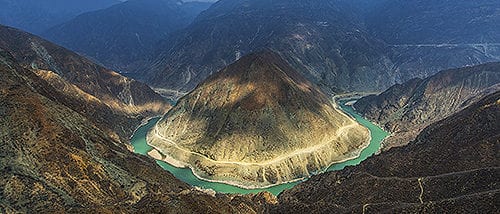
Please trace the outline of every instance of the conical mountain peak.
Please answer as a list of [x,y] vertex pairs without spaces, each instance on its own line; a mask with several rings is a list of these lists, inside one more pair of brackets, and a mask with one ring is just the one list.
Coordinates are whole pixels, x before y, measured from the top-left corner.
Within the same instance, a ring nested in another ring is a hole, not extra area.
[[248,55],[213,75],[189,94],[182,98],[178,103],[157,125],[149,134],[148,140],[163,156],[164,160],[175,165],[191,167],[198,176],[208,179],[227,182],[248,187],[255,186],[260,187],[289,181],[309,176],[313,172],[322,170],[333,162],[351,157],[368,142],[369,134],[367,130],[335,108],[327,97],[314,85],[303,78],[278,55],[268,51]]

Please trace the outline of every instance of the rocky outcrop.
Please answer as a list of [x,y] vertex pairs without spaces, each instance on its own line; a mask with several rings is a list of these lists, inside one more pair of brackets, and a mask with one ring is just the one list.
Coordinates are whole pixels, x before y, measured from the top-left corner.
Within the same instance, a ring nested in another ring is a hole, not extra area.
[[500,142],[500,92],[498,91],[457,113],[424,129],[418,136],[415,141],[406,146],[392,149],[379,155],[369,158],[357,166],[347,168],[341,171],[327,173],[315,176],[290,190],[283,192],[279,197],[279,204],[272,209],[272,213],[374,213],[384,212],[393,213],[431,213],[450,212],[459,213],[482,212],[489,213],[498,210],[497,200],[500,193],[500,166],[498,160],[498,146]]
[[277,184],[307,177],[312,173],[323,170],[333,163],[356,157],[369,142],[369,134],[368,130],[334,107],[331,101],[316,87],[302,77],[277,54],[267,51],[248,55],[208,79],[189,94],[181,99],[174,108],[165,115],[151,131],[148,136],[148,143],[165,155],[162,159],[176,166],[190,166],[196,174],[205,179],[221,181],[247,187],[260,187]]
[[387,130],[394,134],[384,141],[384,150],[396,146],[404,145],[413,139],[422,129],[431,124],[463,109],[483,95],[494,92],[500,88],[500,63],[492,63],[477,66],[443,71],[426,79],[414,79],[403,84],[393,86],[381,94],[364,97],[354,104],[354,107],[367,118],[381,125]]
[[8,27],[0,26],[0,47],[11,53],[19,64],[24,68],[31,70],[43,78],[55,88],[73,100],[73,109],[77,108],[79,112],[85,112],[84,116],[100,125],[104,129],[115,132],[125,141],[131,135],[135,128],[144,118],[164,113],[170,108],[170,104],[163,98],[144,84],[122,76],[115,72],[100,66],[72,52],[30,34]]

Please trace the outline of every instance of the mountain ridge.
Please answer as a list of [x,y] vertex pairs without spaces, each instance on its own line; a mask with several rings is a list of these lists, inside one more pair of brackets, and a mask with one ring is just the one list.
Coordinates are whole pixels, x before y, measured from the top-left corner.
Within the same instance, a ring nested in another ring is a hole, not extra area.
[[[170,108],[170,104],[163,98],[144,84],[124,77],[115,72],[95,64],[89,60],[72,52],[33,35],[24,32],[10,27],[0,26],[0,47],[10,52],[22,67],[38,74],[54,87],[64,93],[65,90],[73,92],[64,94],[72,99],[73,107],[82,110],[86,108],[86,117],[101,124],[107,124],[102,127],[110,129],[117,133],[125,143],[138,124],[140,124],[142,119],[165,112]],[[88,102],[93,108],[79,105],[78,102]]]
[[432,123],[444,118],[466,107],[484,95],[494,92],[500,88],[500,63],[488,63],[482,65],[442,71],[425,79],[414,79],[399,85],[395,85],[379,95],[373,95],[365,97],[356,102],[354,106],[359,112],[367,118],[378,123],[394,135],[385,140],[383,149],[388,149],[394,146],[404,145],[410,141],[424,128]]
[[499,194],[499,179],[496,175],[500,170],[495,152],[499,142],[500,92],[498,91],[480,99],[466,108],[452,115],[425,128],[418,136],[416,140],[405,146],[394,148],[366,160],[359,165],[335,172],[328,172],[314,177],[290,190],[287,190],[279,196],[279,204],[269,209],[271,213],[294,212],[336,212],[340,213],[361,212],[432,212],[473,212],[479,210],[486,212],[495,212],[499,206],[494,202]]

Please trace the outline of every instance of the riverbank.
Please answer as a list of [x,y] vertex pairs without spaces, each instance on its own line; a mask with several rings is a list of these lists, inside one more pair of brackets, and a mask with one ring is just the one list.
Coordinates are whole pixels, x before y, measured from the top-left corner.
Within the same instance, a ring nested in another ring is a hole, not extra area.
[[[212,189],[217,192],[245,194],[250,193],[257,193],[263,191],[268,191],[276,195],[282,191],[288,189],[309,178],[309,176],[289,182],[267,186],[263,188],[250,189],[239,187],[230,182],[211,181],[198,176],[189,168],[177,168],[169,164],[162,161],[157,161],[158,164],[172,173],[181,180],[191,185],[200,187],[206,189]],[[375,153],[373,150],[377,150],[381,140],[386,136],[385,132],[357,114],[344,103],[340,102],[339,104],[341,110],[357,120],[356,121],[370,130],[370,142],[363,145],[367,145],[353,152],[355,157],[347,158],[344,160],[336,161],[324,170],[310,173],[311,175],[325,172],[326,171],[340,170],[349,165],[355,165]],[[145,136],[148,130],[150,130],[159,119],[149,121],[148,125],[141,127],[143,130],[139,130],[137,134],[142,134],[144,139],[139,139],[140,137],[136,135],[133,143],[136,151],[137,152],[137,148],[141,146],[140,144],[146,144],[147,147],[142,146],[143,151],[138,153],[145,155],[152,154],[158,159],[160,153],[154,154],[150,152],[155,149],[146,143]]]

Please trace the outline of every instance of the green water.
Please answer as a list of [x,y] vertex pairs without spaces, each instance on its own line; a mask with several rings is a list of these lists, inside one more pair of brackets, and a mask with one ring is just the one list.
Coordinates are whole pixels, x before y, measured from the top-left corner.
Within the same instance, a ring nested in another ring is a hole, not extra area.
[[[240,194],[257,193],[263,191],[271,192],[272,194],[277,195],[285,189],[289,189],[303,181],[292,182],[262,189],[245,189],[230,185],[216,182],[210,182],[198,179],[189,168],[177,168],[163,161],[157,161],[157,164],[174,175],[179,179],[191,185],[207,189],[212,189],[217,192],[226,193],[236,193]],[[347,166],[357,165],[362,161],[374,154],[379,148],[382,140],[389,134],[382,129],[363,118],[352,109],[352,107],[343,105],[349,100],[345,100],[340,102],[341,109],[353,117],[361,124],[366,127],[371,131],[372,139],[369,146],[363,150],[359,158],[332,165],[326,171],[331,171],[340,170]],[[134,152],[143,155],[147,155],[153,148],[146,143],[146,134],[156,123],[161,118],[155,118],[150,120],[147,124],[142,126],[137,129],[133,137],[131,138],[131,142],[134,148]]]

